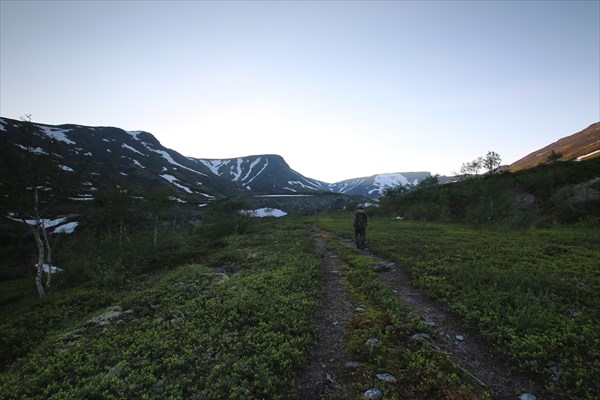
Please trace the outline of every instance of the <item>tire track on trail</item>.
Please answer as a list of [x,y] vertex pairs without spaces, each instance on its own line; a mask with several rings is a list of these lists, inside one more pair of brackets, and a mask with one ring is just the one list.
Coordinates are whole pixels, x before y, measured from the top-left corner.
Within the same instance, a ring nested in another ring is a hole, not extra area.
[[[541,383],[538,377],[531,374],[521,373],[510,367],[510,361],[502,355],[492,352],[486,339],[479,333],[467,328],[462,320],[439,303],[430,299],[424,291],[414,285],[407,267],[385,258],[373,254],[364,249],[361,254],[377,263],[377,268],[380,279],[387,284],[395,295],[402,299],[410,310],[435,330],[436,334],[433,340],[439,347],[445,348],[454,362],[478,384],[491,394],[491,399],[519,399],[519,396],[527,392],[531,393],[536,388],[541,388]],[[352,240],[340,237],[331,232],[327,231],[328,235],[342,243],[353,251],[357,251]],[[313,239],[317,244],[319,240]]]
[[355,398],[357,394],[352,392],[353,372],[351,356],[344,351],[344,328],[346,324],[353,316],[355,306],[352,301],[347,288],[340,280],[340,269],[343,265],[340,259],[325,248],[325,242],[320,232],[311,232],[315,251],[321,261],[321,270],[323,274],[325,291],[322,301],[322,305],[315,318],[315,322],[319,325],[319,332],[316,345],[310,352],[306,366],[296,381],[300,399],[323,400],[338,400]]

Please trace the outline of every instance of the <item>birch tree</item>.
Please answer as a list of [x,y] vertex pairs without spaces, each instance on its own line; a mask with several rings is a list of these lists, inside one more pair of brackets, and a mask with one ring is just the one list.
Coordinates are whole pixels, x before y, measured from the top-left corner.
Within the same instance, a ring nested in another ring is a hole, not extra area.
[[[55,150],[58,146],[49,139],[46,143],[45,150],[40,147],[40,143],[34,143],[34,137],[37,132],[37,128],[31,121],[31,116],[27,115],[21,119],[19,142],[15,144],[8,141],[2,143],[3,167],[7,170],[3,175],[3,179],[12,192],[10,198],[4,200],[4,209],[10,210],[11,218],[19,220],[25,224],[33,235],[37,249],[35,283],[38,294],[41,298],[46,295],[51,288],[52,258],[52,247],[45,221],[46,214],[57,201],[61,187],[59,165],[51,150]],[[46,283],[43,283],[44,266],[47,266]]]
[[484,158],[482,164],[484,168],[489,172],[487,173],[491,173],[499,167],[501,163],[501,159],[499,154],[493,151],[488,151],[488,152]]

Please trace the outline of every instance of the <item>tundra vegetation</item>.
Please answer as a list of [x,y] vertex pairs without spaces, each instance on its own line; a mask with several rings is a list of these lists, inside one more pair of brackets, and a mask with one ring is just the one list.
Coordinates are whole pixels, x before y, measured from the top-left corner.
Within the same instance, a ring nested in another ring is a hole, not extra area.
[[[264,220],[247,218],[237,212],[246,206],[234,200],[216,204],[199,225],[182,224],[183,216],[170,214],[161,199],[136,199],[120,190],[104,192],[91,204],[84,222],[74,233],[53,244],[52,259],[66,271],[53,277],[51,294],[40,298],[31,275],[21,278],[6,274],[0,284],[0,398],[62,399],[83,398],[296,399],[295,382],[316,339],[318,322],[313,319],[326,289],[309,233],[314,225],[324,230],[329,249],[343,261],[341,276],[351,295],[366,308],[346,325],[346,350],[361,362],[353,385],[358,397],[375,383],[373,375],[385,370],[396,377],[396,383],[380,384],[386,399],[426,398],[471,399],[489,397],[441,351],[407,339],[430,328],[404,305],[377,276],[366,257],[338,243],[334,235],[352,238],[351,212],[316,216]],[[576,164],[556,163],[517,173],[484,176],[451,185],[424,185],[416,191],[386,194],[378,209],[371,208],[366,240],[370,251],[408,267],[414,283],[463,319],[467,326],[482,333],[497,352],[508,355],[515,368],[533,373],[544,383],[536,394],[543,398],[598,398],[600,309],[600,259],[597,197],[598,183],[590,169],[598,166],[597,161]],[[34,266],[36,243],[6,233],[2,256],[21,258]],[[375,336],[380,345],[368,349],[364,342]]]

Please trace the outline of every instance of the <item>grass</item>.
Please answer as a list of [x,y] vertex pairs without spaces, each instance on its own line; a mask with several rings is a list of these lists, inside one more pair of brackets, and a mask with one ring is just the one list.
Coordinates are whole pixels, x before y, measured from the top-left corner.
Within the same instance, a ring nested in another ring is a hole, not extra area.
[[[305,230],[301,225],[278,226],[265,223],[255,233],[230,237],[226,246],[207,258],[207,263],[183,265],[110,293],[108,305],[120,307],[121,313],[106,325],[89,322],[107,311],[101,301],[95,309],[86,309],[74,315],[58,307],[63,304],[69,309],[81,309],[79,297],[84,289],[70,290],[54,297],[43,310],[38,307],[22,308],[19,314],[7,315],[6,325],[19,329],[52,315],[60,321],[46,329],[42,336],[36,335],[18,359],[7,360],[0,377],[0,398],[62,399],[79,398],[207,399],[218,398],[240,399],[263,398],[279,399],[293,397],[295,372],[307,348],[314,342],[314,332],[311,317],[322,292],[320,277]],[[234,259],[236,273],[232,275],[220,272],[223,268],[221,261]]]
[[[162,399],[297,399],[295,380],[317,335],[313,317],[321,301],[324,288],[318,260],[307,233],[307,224],[315,223],[344,237],[351,237],[351,214],[334,216],[290,218],[252,222],[244,232],[209,241],[193,229],[170,258],[161,259],[161,269],[136,276],[122,284],[110,286],[85,285],[60,290],[42,301],[32,296],[20,301],[16,293],[23,291],[23,282],[3,283],[0,330],[0,399],[25,398],[32,399],[119,398]],[[545,398],[598,398],[600,295],[598,231],[588,227],[519,230],[515,231],[451,224],[410,222],[371,218],[366,239],[371,251],[409,266],[414,281],[461,316],[467,324],[485,334],[498,351],[509,355],[516,366],[546,377]],[[433,333],[379,280],[368,259],[330,239],[327,246],[343,261],[342,276],[356,302],[365,306],[347,326],[347,349],[361,364],[355,386],[357,394],[375,385],[382,386],[386,399],[423,398],[469,399],[487,397],[444,354],[422,342],[409,340],[414,333]],[[399,380],[394,384],[376,381],[375,373],[390,372]],[[370,350],[364,343],[374,336],[382,341]]]
[[[498,352],[509,355],[520,368],[542,375],[548,382],[545,389],[550,396],[563,396],[567,398],[597,398],[600,390],[596,377],[600,374],[600,335],[600,270],[597,263],[600,258],[599,233],[597,229],[570,227],[548,229],[506,230],[453,224],[398,221],[387,219],[371,219],[367,234],[367,244],[371,251],[409,266],[414,282],[458,314],[470,325],[487,336]],[[319,224],[325,228],[348,238],[352,235],[348,217],[329,217],[319,218]]]

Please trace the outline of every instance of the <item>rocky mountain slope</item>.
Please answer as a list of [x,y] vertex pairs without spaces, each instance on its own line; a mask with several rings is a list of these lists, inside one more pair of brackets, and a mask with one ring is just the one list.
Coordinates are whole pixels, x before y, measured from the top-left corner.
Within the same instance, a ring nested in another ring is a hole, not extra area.
[[328,185],[333,192],[354,195],[362,195],[374,198],[380,197],[387,189],[399,186],[412,187],[416,186],[425,179],[432,175],[428,172],[403,172],[397,173],[380,174],[371,176],[346,180]]
[[529,154],[510,165],[509,170],[514,172],[520,170],[530,168],[548,161],[548,158],[553,152],[562,154],[561,161],[581,160],[600,157],[600,122],[597,122],[579,132],[563,138]]
[[9,174],[17,174],[19,167],[18,162],[24,164],[25,160],[30,168],[43,165],[57,165],[61,174],[76,181],[70,197],[72,201],[91,200],[97,191],[110,185],[145,190],[171,190],[176,198],[182,201],[192,201],[200,204],[216,198],[238,195],[244,192],[236,185],[218,178],[205,166],[193,161],[173,150],[165,148],[151,133],[140,131],[129,132],[113,127],[88,127],[76,125],[65,125],[55,126],[31,123],[3,118],[0,121],[0,144],[3,156],[3,170],[0,181],[3,186],[10,178]]
[[257,155],[228,159],[191,159],[207,168],[215,175],[237,184],[250,193],[297,193],[301,192],[330,191],[326,183],[305,177],[291,168],[280,155]]
[[333,183],[328,183],[318,180],[305,177],[290,167],[280,155],[254,155],[245,157],[226,159],[194,159],[198,162],[209,168],[214,174],[236,183],[251,193],[285,193],[330,192],[349,195],[364,196],[374,199],[380,197],[386,189],[398,186],[414,186],[431,175],[429,172],[409,172],[380,174],[367,177],[356,178]]
[[202,205],[213,199],[235,196],[247,197],[258,194],[333,193],[367,197],[376,200],[387,188],[399,185],[412,186],[430,175],[426,172],[385,174],[353,179],[335,183],[327,183],[316,179],[308,178],[291,168],[281,156],[272,154],[241,157],[229,159],[199,159],[188,157],[165,147],[150,133],[142,131],[126,131],[113,127],[92,127],[70,124],[58,126],[0,118],[0,142],[4,156],[4,171],[0,178],[0,185],[8,185],[8,176],[16,167],[7,164],[9,160],[21,159],[40,166],[45,162],[59,166],[61,174],[77,182],[69,196],[72,201],[92,200],[95,192],[104,188],[118,186],[145,191],[170,190],[178,201]]
[[[256,155],[227,159],[202,159],[187,157],[173,150],[166,148],[150,133],[142,131],[127,131],[112,127],[89,127],[73,124],[56,126],[0,118],[0,144],[3,156],[3,170],[0,174],[0,185],[6,193],[10,192],[9,178],[19,168],[10,164],[10,160],[25,160],[32,165],[38,163],[41,170],[43,159],[60,168],[60,174],[78,181],[69,196],[70,201],[92,200],[96,192],[106,187],[124,186],[142,191],[171,190],[173,200],[201,206],[214,199],[238,196],[248,198],[257,195],[327,194],[331,193],[355,196],[361,198],[378,199],[387,189],[399,186],[413,187],[432,175],[428,172],[405,172],[381,174],[330,183],[306,177],[292,169],[280,155]],[[582,131],[558,141],[523,158],[510,166],[511,170],[523,169],[545,161],[553,150],[563,154],[562,160],[583,159],[600,156],[600,123],[596,123]]]

